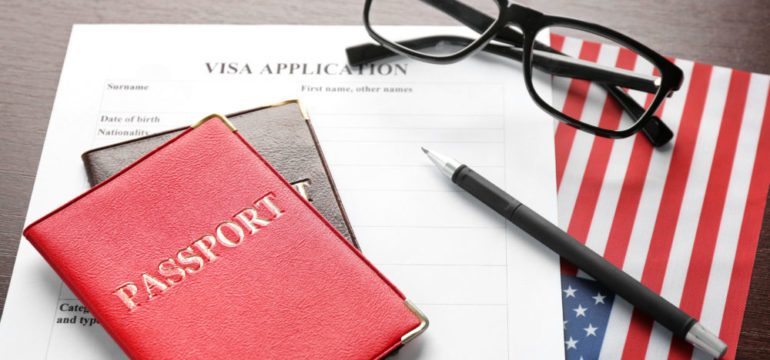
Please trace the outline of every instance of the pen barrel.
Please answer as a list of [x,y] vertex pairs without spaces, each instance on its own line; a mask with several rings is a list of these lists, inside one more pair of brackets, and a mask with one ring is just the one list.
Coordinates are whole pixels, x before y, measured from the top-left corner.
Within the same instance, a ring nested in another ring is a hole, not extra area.
[[637,309],[643,312],[673,332],[677,336],[684,338],[696,320],[593,251],[547,220],[527,207],[522,205],[508,219],[527,233],[557,253],[566,260],[598,281],[633,305]]
[[684,339],[696,320],[581,243],[552,223],[524,205],[507,193],[465,165],[461,165],[453,174],[452,181],[537,240],[629,302],[636,308],[645,313],[678,336]]
[[451,180],[460,187],[508,220],[510,217],[521,204],[519,201],[465,165],[461,165],[454,173]]

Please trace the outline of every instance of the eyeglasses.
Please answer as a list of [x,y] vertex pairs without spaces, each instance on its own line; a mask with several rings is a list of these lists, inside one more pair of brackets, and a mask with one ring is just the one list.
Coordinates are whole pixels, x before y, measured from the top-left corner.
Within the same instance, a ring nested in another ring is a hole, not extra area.
[[[385,59],[398,54],[422,61],[439,64],[448,64],[464,59],[479,50],[521,62],[527,90],[537,105],[557,119],[578,129],[600,136],[611,138],[625,138],[641,131],[653,146],[662,146],[671,140],[673,133],[655,114],[665,99],[679,89],[683,80],[683,72],[670,61],[637,41],[606,27],[573,19],[546,15],[532,9],[503,0],[416,0],[407,8],[393,0],[366,0],[364,8],[364,23],[370,36],[381,45],[365,44],[346,49],[350,65],[358,65]],[[469,27],[468,36],[438,35],[427,28],[414,39],[402,40],[398,33],[399,28],[385,25],[399,11],[435,13],[451,21]],[[535,39],[550,33],[554,33],[582,39],[595,44],[612,45],[607,47],[616,60],[614,66],[597,64],[598,51],[588,51],[579,58],[571,57]],[[617,115],[584,121],[579,120],[581,108],[589,106],[613,106]],[[562,112],[546,101],[555,90],[568,95],[575,106],[566,103]],[[465,5],[472,2],[474,6]]]

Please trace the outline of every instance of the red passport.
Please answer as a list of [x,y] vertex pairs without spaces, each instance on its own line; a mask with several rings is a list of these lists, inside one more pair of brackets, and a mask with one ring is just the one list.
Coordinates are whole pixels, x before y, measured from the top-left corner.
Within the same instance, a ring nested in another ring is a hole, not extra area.
[[213,358],[314,359],[369,359],[382,357],[423,332],[428,320],[312,207],[239,135],[226,118],[213,114],[92,189],[30,225],[24,234],[130,358],[144,359]]

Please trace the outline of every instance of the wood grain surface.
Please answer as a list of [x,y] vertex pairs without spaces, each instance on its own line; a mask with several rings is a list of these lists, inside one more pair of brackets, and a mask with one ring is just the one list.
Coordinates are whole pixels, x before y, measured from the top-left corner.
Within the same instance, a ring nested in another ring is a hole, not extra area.
[[[0,136],[0,309],[4,303],[31,191],[71,27],[75,23],[217,23],[240,24],[361,24],[363,0],[305,1],[269,0],[242,1],[226,0],[214,1],[192,0],[57,1],[53,0],[1,0],[0,23],[0,109],[3,115]],[[628,34],[664,54],[757,72],[770,73],[770,11],[766,0],[660,0],[654,1],[626,0],[604,1],[575,0],[521,1],[544,12],[596,22]],[[770,227],[766,211],[738,353],[740,359],[767,359],[770,347]],[[388,0],[394,24],[441,24],[440,18],[408,9],[409,0]]]

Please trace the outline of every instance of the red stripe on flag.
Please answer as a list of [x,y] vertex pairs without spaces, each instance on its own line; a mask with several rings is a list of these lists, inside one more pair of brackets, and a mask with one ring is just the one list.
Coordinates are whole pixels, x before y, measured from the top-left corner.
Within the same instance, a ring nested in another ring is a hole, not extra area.
[[[567,232],[579,241],[585,243],[593,218],[614,143],[613,139],[596,136],[592,139],[590,152],[572,215],[569,223]],[[623,111],[618,102],[609,97],[605,100],[598,126],[607,129],[619,129]],[[633,71],[637,57],[636,53],[625,48],[620,48],[616,62],[616,67]],[[568,275],[575,276],[577,272],[576,267],[565,263],[562,267],[562,273]]]
[[[691,256],[680,304],[680,308],[689,314],[696,316],[700,315],[713,259],[726,199],[745,107],[749,84],[750,74],[746,72],[734,70],[731,75],[727,96],[705,194],[696,232]],[[680,339],[675,339],[669,355],[669,359],[689,359],[692,355],[692,346]]]
[[767,164],[767,160],[770,155],[770,92],[765,107],[759,140],[744,214],[738,240],[737,248],[723,315],[720,336],[729,346],[725,359],[735,359],[739,337],[751,280],[754,261],[765,210],[768,187],[770,183],[770,168]]
[[550,46],[557,51],[562,51],[563,46],[565,38],[563,35],[556,34],[551,32],[550,37]]
[[[622,269],[627,252],[633,227],[644,187],[646,178],[654,148],[643,134],[638,134],[633,138],[634,143],[614,214],[603,256],[614,265]],[[645,107],[649,106],[654,98],[654,94],[649,94],[646,100]],[[666,102],[657,109],[656,116],[661,117]],[[653,74],[659,77],[660,71],[655,68]]]
[[[686,100],[681,122],[674,146],[655,224],[642,276],[642,282],[656,293],[660,292],[667,263],[669,259],[674,233],[678,220],[686,183],[690,168],[698,132],[705,105],[707,92],[709,85],[712,66],[704,64],[696,63],[693,69],[688,95]],[[652,326],[651,319],[634,309],[623,353],[623,359],[641,359],[645,357]]]
[[624,263],[641,197],[654,148],[642,134],[636,134],[629,162],[619,196],[603,256],[617,267],[622,268]]
[[[555,153],[556,167],[557,189],[559,188],[569,155],[574,140],[576,129],[562,122],[558,122],[555,138]],[[590,85],[589,81],[573,79],[570,84],[562,112],[574,118],[580,119]],[[600,44],[595,42],[584,41],[581,46],[581,50],[579,56],[580,59],[596,62],[598,58],[600,48]]]

